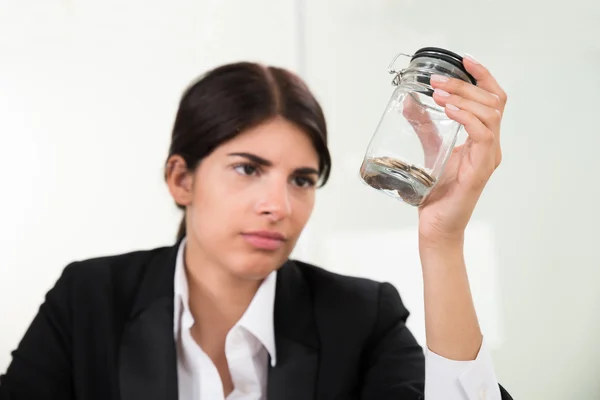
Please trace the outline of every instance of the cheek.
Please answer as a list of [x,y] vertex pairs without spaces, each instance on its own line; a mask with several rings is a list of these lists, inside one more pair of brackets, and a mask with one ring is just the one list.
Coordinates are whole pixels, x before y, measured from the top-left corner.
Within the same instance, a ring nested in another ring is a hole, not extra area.
[[236,196],[226,196],[214,189],[213,191],[198,191],[194,194],[194,198],[192,204],[192,223],[198,236],[204,241],[213,243],[213,245],[222,240],[227,240],[231,234],[231,228],[233,223],[240,218],[240,199]]
[[302,230],[304,226],[307,222],[312,212],[314,206],[315,196],[314,192],[305,193],[300,197],[295,199],[295,202],[293,208],[293,218],[292,218],[295,228]]

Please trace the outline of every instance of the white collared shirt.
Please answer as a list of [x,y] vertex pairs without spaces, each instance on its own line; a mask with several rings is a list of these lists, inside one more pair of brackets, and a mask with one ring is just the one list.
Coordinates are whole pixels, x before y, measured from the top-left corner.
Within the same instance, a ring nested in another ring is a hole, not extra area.
[[[247,309],[241,318],[227,334],[225,346],[225,353],[234,387],[234,391],[228,396],[226,400],[266,400],[266,387],[269,358],[273,367],[276,363],[276,355],[273,320],[273,311],[275,295],[276,270],[264,280]],[[174,333],[177,345],[179,400],[225,400],[222,381],[216,367],[210,358],[192,338],[190,329],[195,323],[189,307],[188,286],[184,262],[185,238],[178,251],[175,273]]]
[[[269,356],[273,367],[276,363],[276,354],[273,316],[277,271],[272,272],[262,283],[246,311],[241,318],[227,334],[225,348],[225,353],[234,387],[234,391],[225,399],[221,378],[216,367],[210,358],[192,338],[190,329],[195,322],[189,307],[188,284],[185,270],[184,253],[186,238],[180,244],[177,257],[174,280],[174,335],[177,346],[177,360],[179,400],[266,400],[266,394]],[[475,361],[455,361],[444,358],[428,350],[426,354],[426,373],[425,394],[427,400],[501,400],[499,389],[490,354],[485,347],[485,341]]]

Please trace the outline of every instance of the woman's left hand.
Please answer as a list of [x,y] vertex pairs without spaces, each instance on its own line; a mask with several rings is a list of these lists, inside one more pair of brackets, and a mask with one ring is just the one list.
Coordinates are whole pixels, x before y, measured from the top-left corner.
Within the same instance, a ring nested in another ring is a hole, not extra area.
[[430,83],[435,90],[433,97],[437,104],[444,106],[447,116],[463,125],[469,136],[464,144],[455,148],[448,161],[444,172],[440,180],[424,203],[419,208],[419,234],[421,242],[433,244],[453,242],[462,243],[464,231],[480,196],[491,175],[500,164],[502,156],[500,144],[500,135],[501,121],[507,99],[506,94],[486,68],[470,57],[465,57],[463,62],[466,69],[477,81],[477,86],[457,79],[434,79],[446,77],[433,76]]

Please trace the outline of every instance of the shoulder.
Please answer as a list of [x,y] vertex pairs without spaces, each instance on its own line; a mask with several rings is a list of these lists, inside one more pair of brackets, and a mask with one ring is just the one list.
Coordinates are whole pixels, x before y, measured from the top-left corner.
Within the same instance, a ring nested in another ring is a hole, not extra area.
[[347,314],[347,318],[351,320],[364,317],[368,320],[375,318],[382,312],[386,314],[392,313],[399,317],[404,319],[408,317],[408,313],[401,300],[399,293],[393,285],[387,282],[381,282],[365,278],[344,275],[332,272],[320,267],[303,262],[294,260],[294,264],[298,267],[311,289],[316,308],[326,304],[326,308],[340,315]]
[[337,297],[341,296],[345,298],[358,298],[367,301],[373,301],[377,299],[382,282],[378,282],[370,279],[338,274],[308,263],[295,260],[293,262],[299,269],[313,290],[315,294],[320,294],[320,292],[327,293]]
[[294,261],[295,265],[311,291],[313,313],[319,335],[320,344],[347,361],[348,366],[356,362],[352,357],[363,353],[349,352],[350,348],[363,349],[373,349],[390,330],[404,325],[409,315],[408,311],[404,306],[398,293],[394,286],[386,282],[379,282],[375,280],[338,274],[304,262]]
[[135,251],[119,254],[110,255],[75,261],[69,264],[64,270],[63,275],[82,283],[86,281],[96,282],[104,280],[115,276],[124,279],[135,279],[136,276],[143,273],[151,263],[154,258],[168,251],[172,247],[160,247],[152,249]]
[[73,302],[85,304],[87,308],[93,304],[107,303],[116,303],[121,306],[130,306],[139,288],[141,282],[157,268],[166,269],[169,265],[164,260],[170,257],[174,250],[173,246],[156,248],[81,260],[70,263],[63,271],[61,276],[55,286],[54,290],[68,296]]

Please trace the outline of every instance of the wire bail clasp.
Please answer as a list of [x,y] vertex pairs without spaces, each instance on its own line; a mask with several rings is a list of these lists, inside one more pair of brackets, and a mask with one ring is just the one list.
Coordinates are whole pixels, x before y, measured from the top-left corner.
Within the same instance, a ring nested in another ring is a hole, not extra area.
[[388,73],[394,75],[395,75],[393,80],[392,83],[394,86],[398,86],[402,77],[404,73],[405,69],[404,69],[397,71],[394,69],[394,65],[397,59],[401,56],[412,58],[413,56],[408,54],[402,53],[398,53],[393,59],[390,63],[388,67]]

